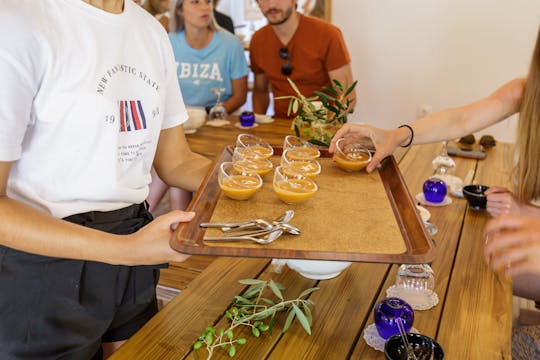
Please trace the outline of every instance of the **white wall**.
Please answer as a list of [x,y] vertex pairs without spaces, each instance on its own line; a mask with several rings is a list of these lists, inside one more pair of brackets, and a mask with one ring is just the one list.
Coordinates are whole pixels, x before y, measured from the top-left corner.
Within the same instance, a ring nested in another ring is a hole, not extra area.
[[[360,81],[357,88],[358,104],[351,121],[376,124],[382,127],[390,128],[415,120],[419,104],[431,105],[434,111],[467,103],[485,96],[510,79],[526,75],[540,20],[540,0],[333,0],[332,22],[342,29],[351,54],[354,77]],[[515,117],[482,132],[491,134],[501,141],[515,141]]]

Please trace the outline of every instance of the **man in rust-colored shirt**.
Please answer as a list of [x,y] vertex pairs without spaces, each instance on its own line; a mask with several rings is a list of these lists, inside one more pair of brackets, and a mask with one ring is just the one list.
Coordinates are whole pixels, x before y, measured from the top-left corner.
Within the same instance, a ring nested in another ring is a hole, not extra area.
[[[253,98],[253,108],[256,113],[266,113],[269,103],[269,84],[275,97],[293,94],[293,90],[287,80],[288,77],[295,82],[302,94],[308,97],[313,95],[314,90],[322,90],[322,86],[331,86],[333,78],[346,85],[353,84],[353,79],[349,55],[341,31],[333,25],[316,18],[304,16],[296,11],[297,0],[258,0],[259,7],[267,19],[269,24],[256,32],[253,36],[250,43],[250,56],[251,68],[255,75]],[[275,116],[279,118],[287,118],[288,100],[277,100],[274,104]],[[354,91],[349,97],[355,99]]]

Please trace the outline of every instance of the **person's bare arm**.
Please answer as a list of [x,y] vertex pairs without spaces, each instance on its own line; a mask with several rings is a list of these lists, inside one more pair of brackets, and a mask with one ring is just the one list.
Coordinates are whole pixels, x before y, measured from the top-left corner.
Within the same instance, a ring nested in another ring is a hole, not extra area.
[[255,74],[254,78],[253,99],[253,109],[256,114],[266,114],[269,104],[269,94],[268,89],[269,85],[267,77],[262,73],[260,74]]
[[115,235],[73,224],[53,217],[28,205],[7,196],[7,181],[12,164],[11,162],[0,162],[0,231],[0,244],[22,251],[53,257],[88,260],[116,264],[130,265],[141,264],[155,264],[172,261],[182,261],[186,259],[186,255],[178,253],[170,248],[169,241],[172,235],[171,225],[178,222],[189,221],[194,215],[190,213],[176,212],[168,214],[158,218],[153,222],[132,235]]
[[519,112],[526,79],[515,79],[505,84],[487,97],[467,105],[434,113],[416,121],[412,124],[415,134],[414,144],[418,144],[429,143],[438,141],[455,139],[485,128],[503,120],[516,113]]
[[[525,79],[515,79],[497,89],[494,93],[483,99],[464,106],[454,108],[436,112],[410,124],[414,131],[414,138],[412,144],[421,144],[454,139],[474,132],[487,127],[505,119],[515,113],[519,112],[525,84]],[[330,151],[333,152],[335,148],[335,142],[341,137],[369,137],[375,145],[376,151],[372,161],[367,168],[371,172],[380,162],[383,158],[391,154],[399,145],[407,143],[412,133],[406,128],[399,128],[391,130],[385,130],[373,126],[360,124],[345,124],[335,135],[330,146]]]
[[191,191],[196,191],[209,170],[211,164],[210,160],[202,156],[191,151],[184,134],[182,126],[177,126],[161,131],[155,157],[153,164],[156,171],[161,179],[170,186],[182,188]]
[[232,96],[223,104],[229,114],[233,113],[235,111],[246,102],[247,92],[248,87],[247,84],[247,76],[245,76],[237,79],[233,79],[231,83],[232,85]]
[[[329,71],[328,73],[331,80],[337,80],[346,88],[352,85],[354,81],[353,79],[352,70],[350,64],[347,64],[337,69]],[[352,100],[351,108],[355,109],[354,108],[356,104],[356,89],[349,94],[347,98]]]

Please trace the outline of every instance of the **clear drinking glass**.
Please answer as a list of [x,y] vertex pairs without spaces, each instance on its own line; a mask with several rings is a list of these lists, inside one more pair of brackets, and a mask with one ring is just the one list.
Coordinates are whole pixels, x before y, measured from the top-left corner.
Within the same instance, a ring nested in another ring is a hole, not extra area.
[[367,166],[372,159],[371,152],[356,141],[351,141],[341,138],[336,142],[336,148],[333,159],[340,168],[348,172],[361,170]]
[[240,134],[237,136],[236,147],[239,148],[244,148],[256,153],[261,156],[266,158],[270,158],[274,154],[274,150],[272,146],[259,137],[249,134]]
[[220,170],[218,174],[218,181],[221,189],[229,198],[237,200],[246,200],[256,193],[262,186],[263,182],[260,176],[255,172],[250,172],[237,169],[231,162],[223,162],[220,167]]
[[281,200],[288,204],[293,204],[305,202],[315,194],[318,189],[317,185],[314,181],[300,173],[295,173],[289,169],[286,173],[283,167],[277,166],[274,173],[273,184],[274,191]]
[[225,90],[225,88],[212,88],[212,90],[216,95],[216,104],[210,109],[209,113],[209,117],[210,121],[215,120],[227,120],[228,115],[226,109],[223,105],[221,101],[221,95]]
[[310,143],[296,136],[292,135],[289,135],[285,137],[283,145],[283,150],[289,150],[289,157],[298,160],[313,160],[320,157],[320,153],[319,149]]
[[430,295],[434,290],[434,273],[429,264],[404,264],[399,267],[396,279],[396,285],[402,287],[406,290],[419,291],[426,292]]
[[[288,168],[294,172],[298,172],[309,178],[313,178],[317,175],[321,173],[321,167],[320,163],[315,160],[309,159],[310,158],[300,159],[295,156],[294,149],[284,150],[281,159],[281,165],[286,173]],[[290,156],[292,151],[293,155],[294,156]]]
[[255,172],[262,177],[269,173],[273,167],[273,163],[268,159],[261,156],[256,153],[244,148],[235,148],[233,153],[232,160],[234,167],[241,171]]
[[448,155],[447,148],[447,141],[443,141],[443,147],[440,154],[435,157],[432,161],[432,165],[436,175],[442,175],[450,173],[456,166],[455,161]]

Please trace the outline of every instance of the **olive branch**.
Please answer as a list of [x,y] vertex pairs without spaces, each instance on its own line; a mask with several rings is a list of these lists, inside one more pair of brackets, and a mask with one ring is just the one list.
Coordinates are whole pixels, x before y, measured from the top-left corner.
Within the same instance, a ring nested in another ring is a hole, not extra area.
[[[242,326],[251,328],[252,335],[258,338],[264,332],[272,332],[275,320],[276,314],[280,312],[289,312],[283,327],[283,333],[289,329],[294,319],[298,320],[307,333],[311,335],[312,315],[310,307],[313,307],[314,303],[306,297],[320,288],[310,288],[304,291],[295,299],[285,300],[282,294],[284,286],[272,280],[267,281],[255,279],[238,280],[242,284],[250,286],[242,295],[235,296],[232,305],[225,313],[226,318],[230,321],[228,328],[217,329],[216,326],[208,326],[192,347],[197,350],[205,346],[208,353],[207,359],[211,359],[215,350],[221,348],[228,352],[230,357],[234,357],[236,353],[236,345],[245,345],[248,339],[241,337],[235,337],[235,329]],[[271,291],[275,298],[262,297],[267,290]]]
[[[303,135],[307,136],[310,142],[316,145],[325,146],[329,146],[333,135],[331,132],[324,130],[330,127],[338,127],[346,123],[348,114],[353,112],[352,104],[354,99],[347,98],[358,84],[356,80],[349,88],[334,78],[332,87],[326,86],[321,89],[324,91],[314,91],[315,96],[309,97],[305,97],[299,90],[296,84],[288,77],[289,83],[296,95],[283,96],[275,98],[276,100],[289,99],[287,115],[296,114],[291,125],[297,136],[300,136],[300,129],[302,129]],[[320,101],[323,106],[317,106],[316,101]]]

